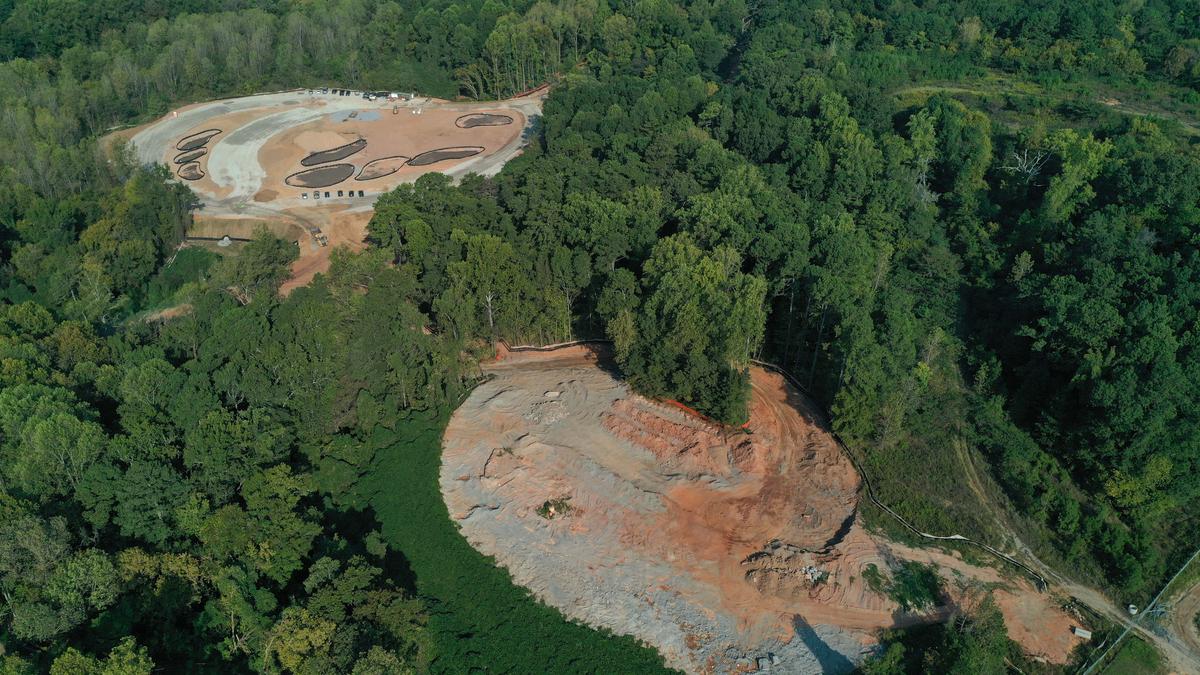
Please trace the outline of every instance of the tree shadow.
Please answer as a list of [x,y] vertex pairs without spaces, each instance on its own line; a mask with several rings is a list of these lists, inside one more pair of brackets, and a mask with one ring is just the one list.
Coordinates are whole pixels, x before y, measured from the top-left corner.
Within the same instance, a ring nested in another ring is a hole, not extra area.
[[598,368],[616,379],[624,381],[624,375],[621,370],[615,359],[615,355],[611,345],[604,343],[592,343],[585,346],[591,353]]
[[[381,532],[381,524],[372,506],[368,506],[360,510],[351,508],[331,509],[325,512],[326,532],[335,532],[342,539],[338,543],[342,556],[351,555],[361,555],[369,559],[373,559],[366,547],[366,541],[371,534]],[[416,575],[407,557],[395,547],[389,545],[383,559],[377,563],[382,569],[384,576],[411,594],[416,595]]]
[[855,668],[855,664],[843,654],[830,647],[816,632],[801,615],[797,614],[793,616],[793,627],[797,636],[815,657],[823,673],[829,674],[846,673],[852,672]]

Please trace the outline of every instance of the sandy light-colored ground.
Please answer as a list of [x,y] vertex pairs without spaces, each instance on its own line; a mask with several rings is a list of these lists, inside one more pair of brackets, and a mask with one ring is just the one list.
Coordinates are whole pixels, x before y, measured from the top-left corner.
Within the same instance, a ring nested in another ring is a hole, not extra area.
[[[303,169],[299,161],[310,153],[334,147],[362,138],[368,141],[366,149],[339,161],[353,163],[359,169],[370,161],[399,155],[411,158],[429,150],[457,146],[475,146],[494,149],[503,147],[520,136],[525,120],[519,112],[493,108],[515,118],[511,125],[462,129],[453,124],[464,112],[446,108],[425,108],[421,115],[384,113],[373,119],[347,119],[336,113],[293,128],[277,135],[259,151],[258,164],[269,169],[261,187],[296,200],[305,189],[286,185],[283,180],[290,174]],[[372,180],[360,181],[352,178],[325,190],[350,189],[376,193],[387,191],[432,170],[450,170],[474,158],[443,161],[431,166],[405,167],[391,175]]]
[[[136,157],[144,163],[164,163],[173,170],[179,140],[211,127],[222,131],[207,144],[208,153],[198,160],[205,177],[188,183],[203,202],[196,220],[226,225],[230,229],[214,234],[248,238],[257,222],[275,221],[311,234],[307,242],[300,236],[300,256],[287,289],[307,283],[314,275],[328,268],[329,248],[340,243],[361,248],[367,222],[379,195],[434,170],[458,178],[469,173],[493,175],[522,150],[531,124],[540,115],[544,91],[516,99],[487,103],[463,103],[424,98],[398,102],[368,101],[358,96],[339,96],[297,90],[194,104],[177,109],[155,122],[111,134],[106,143],[118,138],[130,140]],[[313,199],[311,190],[285,184],[288,175],[307,169],[299,161],[312,152],[333,148],[361,137],[368,141],[365,149],[340,161],[355,165],[356,172],[372,160],[398,155],[409,157],[446,147],[473,146],[485,148],[479,155],[422,166],[406,166],[391,175],[367,181],[348,180],[322,189],[322,200]],[[471,113],[495,113],[513,118],[510,125],[458,128],[454,120]],[[319,246],[316,232],[328,240],[330,246]],[[337,197],[339,188],[348,196]]]
[[[975,567],[948,553],[905,547],[865,532],[857,516],[859,478],[808,403],[775,374],[754,370],[750,423],[745,432],[726,430],[633,393],[601,365],[595,352],[575,347],[548,354],[517,353],[486,367],[493,379],[477,388],[451,419],[444,441],[441,487],[449,510],[471,544],[509,569],[515,580],[572,618],[641,638],[660,650],[670,665],[692,672],[742,672],[768,668],[789,673],[848,672],[872,650],[878,629],[943,619],[985,586],[1005,589],[998,600],[1015,638],[1037,657],[1062,664],[1075,644],[1069,628],[1079,623],[1024,581],[1003,578],[993,569]],[[940,607],[921,613],[901,612],[895,603],[868,588],[862,574],[869,564],[883,570],[906,559],[936,564],[949,590]],[[567,499],[567,511],[546,519],[537,509],[556,499]]]
[[1197,619],[1200,614],[1200,580],[1197,580],[1191,587],[1180,593],[1172,605],[1169,620],[1173,633],[1184,643],[1183,647],[1193,654],[1200,654],[1200,632],[1197,625]]

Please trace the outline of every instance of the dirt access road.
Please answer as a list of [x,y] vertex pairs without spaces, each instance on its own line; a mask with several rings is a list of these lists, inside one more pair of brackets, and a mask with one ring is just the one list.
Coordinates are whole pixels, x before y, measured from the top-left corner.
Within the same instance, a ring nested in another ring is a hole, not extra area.
[[[860,479],[809,403],[778,376],[758,369],[752,375],[751,420],[745,432],[732,432],[632,393],[592,350],[572,348],[551,353],[521,353],[484,366],[493,379],[477,388],[452,417],[444,441],[441,487],[450,513],[472,545],[505,566],[517,582],[571,618],[641,638],[659,649],[670,665],[692,672],[745,672],[767,668],[790,673],[847,672],[872,651],[878,629],[939,620],[977,599],[982,587],[994,588],[1013,635],[1027,650],[1050,662],[1064,663],[1078,642],[1069,629],[1080,621],[1064,613],[1053,596],[1039,593],[1025,580],[1005,578],[996,569],[976,567],[940,551],[908,547],[865,532],[857,515]],[[923,612],[903,612],[892,600],[872,590],[863,575],[869,564],[884,571],[908,560],[935,565],[946,580],[947,593],[939,605]]]
[[[1050,89],[1046,89],[1028,82],[1011,82],[1004,78],[996,78],[998,81],[990,86],[980,83],[973,86],[969,83],[933,83],[903,87],[892,92],[896,97],[908,94],[930,94],[941,93],[983,96],[1006,94],[1021,96],[1034,96],[1051,99],[1059,103],[1077,102],[1081,103],[1087,100],[1072,96],[1065,96]],[[1100,98],[1095,101],[1119,113],[1136,117],[1155,117],[1174,121],[1178,123],[1189,136],[1200,136],[1200,125],[1188,115],[1163,109],[1150,103],[1133,103]]]
[[1045,578],[1050,587],[1050,591],[1084,606],[1123,627],[1130,627],[1146,640],[1155,645],[1166,659],[1171,672],[1181,674],[1200,673],[1200,637],[1193,619],[1200,610],[1200,581],[1180,595],[1171,611],[1164,631],[1156,631],[1145,625],[1133,623],[1127,612],[1098,590],[1069,578],[1042,561],[1021,538],[1009,522],[1008,515],[984,487],[976,463],[964,445],[958,445],[953,449],[960,460],[967,483],[978,498],[979,502],[1005,534],[1007,554],[1021,560]]

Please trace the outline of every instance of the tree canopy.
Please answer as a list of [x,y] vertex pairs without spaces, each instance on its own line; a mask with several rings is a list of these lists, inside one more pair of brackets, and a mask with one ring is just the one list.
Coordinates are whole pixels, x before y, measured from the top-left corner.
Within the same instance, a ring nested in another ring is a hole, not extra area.
[[[1042,559],[1127,601],[1144,604],[1200,536],[1200,191],[1196,117],[1200,106],[1200,5],[1185,0],[895,3],[593,2],[312,0],[138,3],[0,0],[0,538],[0,659],[14,672],[144,672],[166,666],[198,672],[647,672],[662,664],[646,647],[572,624],[527,597],[458,538],[435,491],[438,426],[472,385],[492,344],[611,337],[618,368],[644,394],[676,399],[728,424],[746,419],[750,360],[758,357],[788,369],[822,407],[884,501],[925,531],[965,532],[1001,547],[1009,540],[991,515],[999,512]],[[510,95],[546,82],[554,84],[522,153],[494,177],[425,175],[378,200],[364,253],[334,250],[329,272],[281,298],[296,249],[265,232],[231,254],[180,245],[198,200],[162,167],[139,167],[105,132],[163,114],[178,104],[269,89],[334,83],[482,99]],[[877,667],[991,673],[1011,647],[987,604],[922,648],[887,647]],[[404,477],[405,494],[390,493],[380,467]],[[490,599],[468,599],[477,582]]]

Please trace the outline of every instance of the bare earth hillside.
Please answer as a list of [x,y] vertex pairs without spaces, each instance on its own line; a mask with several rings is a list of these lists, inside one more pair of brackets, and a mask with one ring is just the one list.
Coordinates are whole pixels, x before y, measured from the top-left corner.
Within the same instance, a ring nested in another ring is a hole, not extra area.
[[[571,618],[641,638],[661,651],[669,665],[691,672],[734,672],[770,668],[783,673],[847,672],[871,650],[878,628],[938,620],[975,595],[962,589],[983,584],[1007,585],[1002,606],[1011,623],[1024,622],[1011,633],[1030,651],[1050,661],[1063,662],[1075,643],[1069,628],[1077,623],[1022,581],[1002,579],[995,570],[971,566],[950,555],[900,546],[865,532],[856,516],[860,479],[805,400],[776,375],[755,369],[750,424],[742,431],[725,430],[631,392],[585,347],[545,354],[513,354],[487,368],[494,378],[477,389],[452,417],[444,442],[441,488],[451,515],[476,549],[495,557],[519,583]],[[949,590],[942,606],[921,614],[900,612],[895,603],[867,587],[862,572],[871,563],[882,569],[905,559],[937,564]]]

